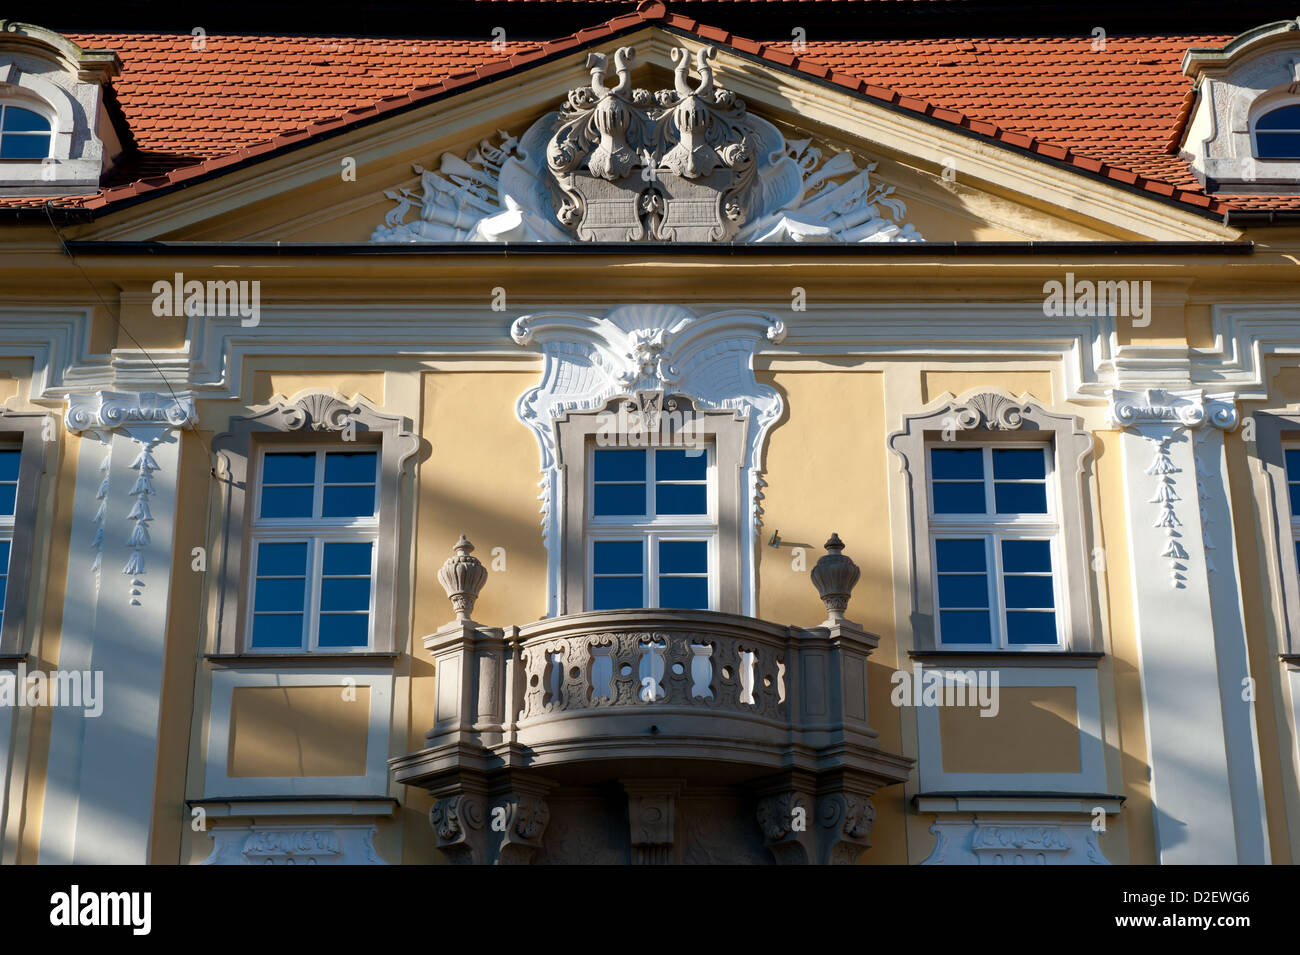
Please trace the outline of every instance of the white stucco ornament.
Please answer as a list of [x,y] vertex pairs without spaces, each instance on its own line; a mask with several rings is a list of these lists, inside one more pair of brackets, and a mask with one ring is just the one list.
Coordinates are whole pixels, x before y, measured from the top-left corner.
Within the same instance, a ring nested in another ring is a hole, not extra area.
[[861,166],[850,152],[826,153],[809,139],[787,140],[773,124],[748,112],[745,103],[717,84],[712,70],[713,48],[674,50],[674,87],[653,92],[631,87],[630,66],[637,53],[626,46],[614,54],[615,83],[607,86],[608,62],[604,54],[589,54],[590,83],[570,91],[560,109],[537,120],[519,138],[499,130],[496,142],[482,141],[464,157],[443,153],[437,172],[414,165],[420,177],[419,192],[404,188],[384,193],[397,204],[370,238],[375,243],[474,242],[693,242],[900,242],[921,241],[893,187],[871,181],[876,163]]

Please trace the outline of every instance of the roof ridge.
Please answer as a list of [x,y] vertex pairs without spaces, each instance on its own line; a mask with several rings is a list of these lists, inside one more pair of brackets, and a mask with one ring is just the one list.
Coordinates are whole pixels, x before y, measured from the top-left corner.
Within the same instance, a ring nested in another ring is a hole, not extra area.
[[890,106],[1115,183],[1213,213],[1221,213],[1227,206],[1203,191],[1147,175],[1087,155],[1067,146],[913,96],[818,62],[814,58],[776,49],[777,42],[753,40],[669,10],[664,0],[641,0],[637,7],[595,25],[549,41],[529,41],[527,49],[491,59],[473,69],[450,74],[432,83],[415,86],[403,93],[385,95],[368,104],[356,106],[218,156],[102,190],[84,201],[86,209],[102,208],[222,172],[343,130],[421,105],[576,48],[656,23],[853,93]]

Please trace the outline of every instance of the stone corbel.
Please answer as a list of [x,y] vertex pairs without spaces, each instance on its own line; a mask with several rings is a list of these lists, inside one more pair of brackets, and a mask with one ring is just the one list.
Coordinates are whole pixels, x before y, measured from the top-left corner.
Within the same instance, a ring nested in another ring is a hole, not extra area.
[[817,857],[815,835],[813,831],[813,800],[809,794],[792,790],[786,790],[762,796],[757,803],[757,819],[763,834],[765,844],[772,853],[778,865],[807,865]]
[[430,822],[435,832],[436,846],[454,864],[472,864],[483,861],[484,831],[486,820],[485,801],[477,794],[459,793],[436,800],[430,810]]
[[493,832],[499,824],[505,828],[495,849],[495,859],[489,860],[502,865],[528,865],[542,845],[542,841],[550,816],[549,805],[538,793],[511,792],[494,803],[492,815]]
[[673,862],[675,835],[676,802],[685,782],[679,779],[659,779],[655,780],[621,780],[627,794],[630,838],[633,864],[646,865],[664,865]]
[[824,865],[856,864],[863,851],[870,847],[869,839],[876,817],[876,810],[869,797],[861,793],[836,792],[819,796],[817,803],[818,840],[820,852],[818,861]]

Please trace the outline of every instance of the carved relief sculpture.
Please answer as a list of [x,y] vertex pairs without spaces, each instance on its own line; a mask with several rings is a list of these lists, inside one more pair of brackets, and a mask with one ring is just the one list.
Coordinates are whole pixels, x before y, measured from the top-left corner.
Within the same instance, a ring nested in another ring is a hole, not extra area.
[[771,122],[749,113],[745,103],[716,81],[713,47],[673,49],[674,87],[653,92],[631,86],[635,48],[622,47],[613,54],[614,83],[608,83],[609,56],[589,53],[590,83],[571,90],[558,110],[543,116],[518,137],[501,130],[495,143],[483,140],[464,157],[443,153],[437,172],[415,165],[421,192],[399,187],[384,194],[396,204],[370,238],[374,242],[894,242],[921,241],[893,187],[872,182],[875,162],[861,166],[850,152],[827,153],[807,139],[789,141]]

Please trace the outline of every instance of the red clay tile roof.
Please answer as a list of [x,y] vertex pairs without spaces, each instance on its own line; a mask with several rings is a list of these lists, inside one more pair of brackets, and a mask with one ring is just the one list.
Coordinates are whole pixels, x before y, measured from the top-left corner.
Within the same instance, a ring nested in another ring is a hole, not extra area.
[[[1105,52],[1092,52],[1090,37],[884,40],[809,43],[802,55],[792,55],[788,39],[762,44],[668,11],[658,0],[648,0],[633,10],[570,37],[544,43],[519,43],[500,54],[487,41],[286,36],[206,36],[206,49],[194,52],[190,35],[70,33],[69,38],[84,47],[115,49],[125,65],[113,83],[118,104],[134,136],[136,150],[99,195],[57,202],[97,209],[258,158],[321,134],[458,91],[507,71],[652,22],[695,35],[862,95],[1113,181],[1217,215],[1231,208],[1279,209],[1300,206],[1300,198],[1268,196],[1226,197],[1205,195],[1183,162],[1170,152],[1188,112],[1190,83],[1178,67],[1185,48],[1223,43],[1228,36],[1195,34],[1108,38]],[[4,200],[3,205],[32,205],[41,199]]]

